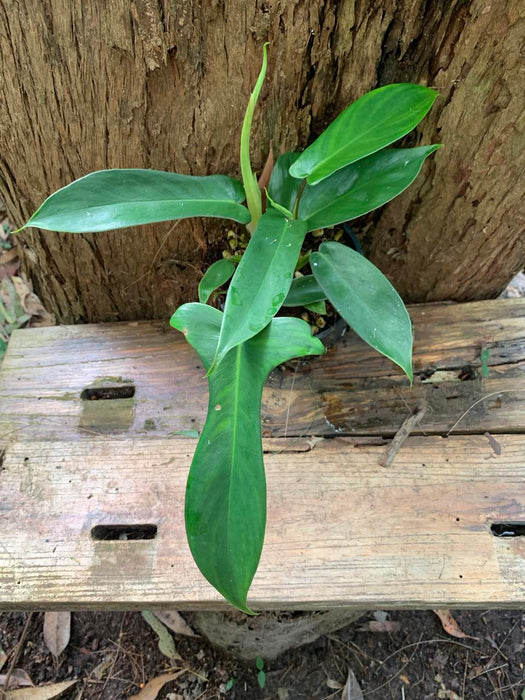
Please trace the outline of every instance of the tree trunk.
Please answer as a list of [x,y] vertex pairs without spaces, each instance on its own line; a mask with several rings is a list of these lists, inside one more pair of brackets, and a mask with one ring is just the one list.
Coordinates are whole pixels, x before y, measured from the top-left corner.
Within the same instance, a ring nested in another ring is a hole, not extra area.
[[[441,141],[446,145],[426,165],[416,184],[397,200],[357,224],[373,261],[390,276],[407,301],[484,298],[496,295],[525,260],[517,176],[523,171],[523,91],[519,81],[520,1],[454,0],[236,0],[200,2],[189,0],[110,0],[103,4],[78,0],[0,0],[2,104],[0,119],[0,192],[14,225],[21,225],[50,192],[93,170],[115,167],[148,167],[194,174],[238,173],[238,142],[244,109],[260,65],[262,42],[270,40],[270,66],[255,125],[254,161],[260,171],[272,142],[275,154],[307,144],[346,105],[371,88],[400,80],[435,86],[443,94],[410,143]],[[169,315],[180,303],[195,298],[200,270],[220,254],[229,222],[210,220],[156,225],[105,234],[74,235],[32,231],[21,234],[25,266],[46,306],[63,322],[143,318]]]

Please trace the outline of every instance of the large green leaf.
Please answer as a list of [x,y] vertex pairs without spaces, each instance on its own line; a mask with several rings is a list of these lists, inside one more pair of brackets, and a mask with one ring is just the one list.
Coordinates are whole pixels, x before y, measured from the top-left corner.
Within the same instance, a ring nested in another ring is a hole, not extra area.
[[220,259],[213,263],[206,271],[198,286],[199,301],[205,305],[213,292],[227,282],[231,278],[235,271],[235,265],[231,260],[227,259]]
[[298,216],[306,222],[308,231],[329,227],[362,215],[376,209],[400,194],[411,184],[418,174],[426,157],[438,149],[440,144],[404,149],[386,149],[358,161],[338,171],[315,186],[306,185],[299,206]]
[[287,306],[291,307],[298,306],[304,306],[325,300],[327,298],[326,294],[313,275],[304,275],[293,280],[292,284],[283,304],[283,306]]
[[[209,378],[209,403],[207,420],[197,446],[189,474],[186,495],[186,527],[189,545],[198,567],[211,584],[234,605],[246,612],[251,612],[247,605],[247,593],[258,565],[263,544],[266,518],[266,491],[261,436],[260,408],[263,385],[272,368],[294,357],[324,353],[322,343],[311,335],[310,327],[300,319],[276,318],[255,337],[231,350]],[[214,345],[218,340],[222,317],[221,312],[209,306],[194,303],[181,306],[171,319],[172,325],[185,333],[187,339],[199,354],[208,370],[214,357]]]
[[329,126],[300,156],[290,168],[290,174],[298,179],[307,178],[309,184],[314,185],[341,168],[381,149],[396,141],[413,129],[428,112],[438,94],[435,90],[423,86],[399,83],[385,86],[369,92],[345,109]]
[[268,192],[272,200],[291,211],[293,210],[298,192],[301,186],[301,181],[293,177],[289,173],[289,168],[293,164],[300,154],[295,152],[286,152],[278,158],[273,168],[271,175]]
[[244,190],[240,182],[223,175],[192,176],[160,171],[140,169],[116,169],[94,172],[77,180],[48,197],[23,228],[34,227],[50,230],[78,233],[103,231],[163,221],[197,216],[222,217],[245,223],[249,221],[250,215],[247,209],[241,205],[245,197]]
[[231,281],[225,303],[224,316],[213,369],[222,361],[228,351],[259,333],[270,322],[282,305],[290,287],[294,270],[306,232],[306,226],[303,221],[286,219],[274,209],[269,209],[261,218],[244,254]]
[[410,318],[403,302],[390,282],[375,266],[359,253],[337,242],[326,242],[321,244],[319,251],[311,255],[312,270],[318,282],[337,311],[363,340],[399,365],[412,381],[412,332]]

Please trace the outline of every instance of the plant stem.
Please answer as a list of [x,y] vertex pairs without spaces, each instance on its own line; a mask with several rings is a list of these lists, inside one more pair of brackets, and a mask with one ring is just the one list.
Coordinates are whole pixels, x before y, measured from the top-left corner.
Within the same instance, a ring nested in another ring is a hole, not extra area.
[[297,219],[298,215],[298,210],[300,201],[305,188],[307,183],[306,179],[304,179],[301,184],[297,194],[296,197],[294,205],[293,214],[295,219]]

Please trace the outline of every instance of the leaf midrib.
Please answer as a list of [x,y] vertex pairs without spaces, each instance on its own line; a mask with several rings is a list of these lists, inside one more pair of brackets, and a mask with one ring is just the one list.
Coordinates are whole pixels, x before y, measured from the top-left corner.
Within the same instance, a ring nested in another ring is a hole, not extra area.
[[162,204],[166,204],[182,202],[199,203],[213,202],[215,204],[234,204],[237,206],[242,207],[244,206],[234,200],[222,199],[214,199],[210,198],[204,199],[166,199],[158,200],[149,198],[147,199],[128,200],[127,202],[118,202],[99,205],[87,205],[81,209],[69,209],[62,213],[75,213],[90,210],[105,209],[103,208],[125,206],[131,204],[144,204],[149,203]]
[[237,438],[239,419],[239,407],[240,385],[240,380],[242,373],[241,367],[242,363],[242,352],[243,348],[240,344],[236,349],[234,392],[234,408],[232,420],[232,429],[231,436],[232,442],[230,475],[228,487],[227,526],[227,531],[226,535],[229,559],[235,553],[231,551],[231,542],[229,533],[231,528],[230,519],[231,515],[232,493],[233,475],[236,471],[237,455],[237,451],[233,448],[237,448]]

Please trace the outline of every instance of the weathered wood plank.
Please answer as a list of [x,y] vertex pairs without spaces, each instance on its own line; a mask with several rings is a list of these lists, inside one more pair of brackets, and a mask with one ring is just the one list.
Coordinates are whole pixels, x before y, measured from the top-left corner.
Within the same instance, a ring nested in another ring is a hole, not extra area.
[[[458,432],[525,432],[525,413],[522,408],[525,391],[525,299],[511,299],[461,304],[418,305],[410,309],[415,331],[415,382],[412,390],[393,364],[376,353],[350,332],[322,358],[282,367],[271,375],[264,396],[262,418],[267,436],[336,435],[393,435],[413,407],[424,401],[429,407],[418,432],[445,434],[468,408],[485,395],[458,425]],[[101,433],[162,436],[202,427],[206,411],[206,385],[198,358],[178,333],[159,321],[34,329],[15,332],[0,374],[0,443],[15,439],[74,439]],[[85,387],[131,382],[137,388],[133,399],[87,402],[79,399]],[[486,366],[488,377],[482,371],[481,350],[489,351]]]
[[[525,441],[522,435],[498,435],[499,455],[484,436],[412,437],[403,445],[390,470],[377,465],[385,447],[371,444],[371,439],[338,438],[317,442],[272,440],[267,442],[268,510],[267,536],[260,567],[252,588],[249,604],[258,609],[310,609],[352,605],[356,608],[469,606],[522,607],[525,603],[525,537],[499,538],[492,535],[489,526],[496,521],[525,523]],[[195,441],[187,439],[101,437],[83,441],[15,443],[8,447],[0,477],[0,609],[144,608],[158,605],[185,608],[220,608],[224,603],[197,571],[187,548],[183,523],[183,502],[185,481]],[[97,525],[152,524],[159,528],[155,539],[140,541],[93,541],[90,530]]]

